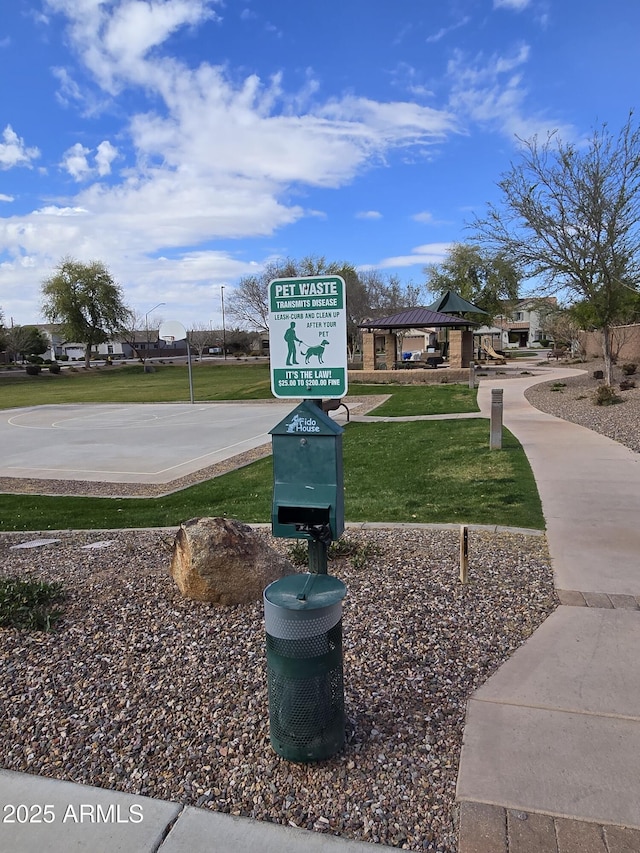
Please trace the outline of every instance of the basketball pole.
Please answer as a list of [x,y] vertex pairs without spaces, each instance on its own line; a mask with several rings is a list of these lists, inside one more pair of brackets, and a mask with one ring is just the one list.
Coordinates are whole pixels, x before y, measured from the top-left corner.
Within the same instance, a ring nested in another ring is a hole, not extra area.
[[189,381],[190,395],[190,403],[194,405],[193,381],[192,376],[191,352],[189,343],[188,334],[185,339],[187,348],[188,370]]

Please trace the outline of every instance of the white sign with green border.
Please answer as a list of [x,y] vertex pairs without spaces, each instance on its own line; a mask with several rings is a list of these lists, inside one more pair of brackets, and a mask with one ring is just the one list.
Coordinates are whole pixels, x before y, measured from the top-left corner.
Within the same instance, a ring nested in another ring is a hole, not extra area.
[[346,286],[342,277],[334,275],[280,279],[271,281],[269,287],[269,323],[271,378],[272,393],[279,398],[340,398],[346,395],[348,386],[346,316]]

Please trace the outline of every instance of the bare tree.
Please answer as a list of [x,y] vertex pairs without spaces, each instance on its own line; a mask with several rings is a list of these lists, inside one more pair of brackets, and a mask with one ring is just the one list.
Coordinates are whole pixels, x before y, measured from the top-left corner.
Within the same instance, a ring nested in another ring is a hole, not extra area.
[[239,282],[229,298],[227,312],[230,318],[236,322],[239,327],[268,332],[268,318],[269,310],[268,287],[271,280],[278,278],[285,278],[311,274],[299,272],[295,261],[288,259],[281,261],[268,263],[260,274],[243,277]]
[[196,350],[200,361],[202,360],[203,353],[206,348],[217,346],[216,337],[216,333],[207,325],[200,323],[193,323],[188,333],[189,344]]
[[[130,346],[136,358],[145,364],[151,350],[158,347],[158,332],[164,317],[155,315],[153,319],[153,327],[149,327],[149,313],[138,312],[134,309],[128,309],[124,324],[119,334],[122,341]],[[150,347],[153,341],[154,347]]]
[[563,143],[554,132],[541,145],[535,137],[523,143],[520,160],[504,174],[498,184],[502,192],[502,207],[490,205],[486,218],[475,220],[478,238],[509,259],[529,278],[538,278],[547,293],[563,291],[572,302],[582,300],[589,306],[595,326],[602,330],[606,383],[611,384],[611,329],[624,315],[628,291],[633,290],[640,273],[640,129],[634,126],[632,112],[617,136],[612,135],[606,124],[595,130],[584,147]]
[[268,264],[260,275],[246,277],[240,280],[229,300],[229,315],[242,328],[268,332],[268,318],[269,310],[268,287],[271,280],[278,278],[292,278],[323,275],[340,275],[345,282],[346,298],[348,355],[352,358],[360,337],[359,325],[366,319],[388,315],[405,308],[420,304],[423,287],[410,283],[404,286],[395,275],[386,276],[377,270],[357,271],[353,265],[347,262],[328,261],[322,256],[308,256],[298,260],[288,259]]

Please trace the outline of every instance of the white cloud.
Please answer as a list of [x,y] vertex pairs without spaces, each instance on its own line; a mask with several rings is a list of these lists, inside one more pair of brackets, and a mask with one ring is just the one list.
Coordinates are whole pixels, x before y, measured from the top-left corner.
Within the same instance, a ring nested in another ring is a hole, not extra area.
[[98,145],[96,152],[95,160],[98,173],[101,177],[111,173],[111,164],[118,155],[118,149],[112,145],[109,141],[105,140]]
[[428,211],[423,211],[412,215],[411,219],[419,223],[424,224],[433,224],[434,220],[433,214]]
[[451,81],[450,108],[459,115],[466,115],[471,121],[499,131],[513,141],[514,136],[529,138],[536,134],[545,135],[549,129],[561,129],[565,138],[574,135],[571,128],[540,112],[527,112],[528,91],[524,81],[524,69],[530,57],[530,47],[523,43],[509,55],[494,55],[487,57],[481,54],[470,60],[462,51],[456,51],[448,64],[447,73]]
[[[38,259],[31,282],[43,279],[66,252],[81,260],[101,258],[126,287],[128,300],[155,301],[161,288],[163,302],[204,300],[212,283],[225,283],[255,269],[255,265],[227,253],[202,249],[212,240],[268,236],[303,217],[324,217],[323,211],[304,209],[304,187],[341,187],[373,163],[384,162],[392,151],[411,147],[424,149],[460,131],[454,109],[435,109],[407,101],[382,102],[352,94],[321,102],[317,83],[310,71],[298,92],[285,91],[283,78],[261,79],[253,74],[239,81],[222,68],[205,62],[195,68],[163,54],[163,41],[183,27],[192,27],[215,18],[214,0],[167,0],[160,2],[77,0],[45,0],[50,9],[68,16],[70,46],[81,58],[101,92],[76,82],[82,80],[82,72],[56,71],[63,98],[81,104],[109,95],[118,108],[117,93],[126,87],[136,97],[147,96],[149,109],[127,114],[127,124],[118,131],[118,148],[105,139],[96,148],[78,142],[65,151],[60,164],[82,187],[58,204],[48,203],[35,212],[0,220],[0,251],[15,274],[23,254]],[[406,265],[429,262],[414,254]],[[116,157],[123,167],[117,174],[111,173]],[[186,253],[183,246],[203,248]],[[379,212],[363,211],[369,219]]]
[[410,93],[414,97],[423,99],[433,96],[433,91],[423,82],[422,77],[424,72],[403,61],[398,63],[396,67],[391,74],[393,85],[400,89]]
[[[442,28],[432,35],[426,38],[427,43],[436,43],[452,32],[467,25],[471,20],[470,16],[465,16],[458,21],[447,27]],[[496,2],[500,2],[500,0],[496,0]],[[525,3],[529,1],[525,0]]]
[[34,211],[34,215],[72,216],[77,216],[88,212],[86,209],[78,207],[59,207],[52,205],[51,206],[47,206],[38,210]]
[[50,8],[65,15],[70,20],[70,34],[86,65],[103,88],[112,93],[119,91],[123,80],[138,78],[138,82],[143,82],[147,54],[183,26],[195,26],[216,16],[213,7],[219,0],[123,0],[114,10],[113,5],[90,0],[44,0]]
[[403,267],[441,263],[446,257],[452,243],[430,243],[414,247],[409,255],[398,256],[386,258],[382,260],[376,265],[378,268]]
[[88,156],[90,153],[90,149],[85,147],[80,143],[76,143],[64,153],[63,158],[60,164],[76,181],[80,181],[92,173],[91,167],[88,162]]
[[0,142],[0,168],[7,169],[17,166],[26,166],[30,167],[31,161],[41,156],[37,147],[26,147],[23,139],[18,136],[10,125],[6,125],[2,135],[2,142]]
[[496,9],[502,8],[509,9],[519,12],[525,9],[530,4],[530,0],[494,0],[493,4],[493,8]]
[[16,199],[14,198],[16,197],[5,194],[0,193],[0,202],[12,202]]
[[371,220],[377,220],[382,218],[382,213],[376,210],[369,210],[356,213],[356,218],[360,219]]
[[85,147],[81,143],[77,143],[67,150],[64,154],[60,165],[78,182],[98,176],[103,177],[111,173],[111,164],[118,155],[118,149],[105,139],[98,145],[93,158],[96,166],[90,164],[89,157],[92,153],[92,149]]

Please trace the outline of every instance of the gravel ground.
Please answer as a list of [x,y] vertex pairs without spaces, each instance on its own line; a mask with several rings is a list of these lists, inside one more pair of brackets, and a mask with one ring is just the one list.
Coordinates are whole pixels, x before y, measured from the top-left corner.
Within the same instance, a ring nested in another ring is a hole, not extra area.
[[638,376],[625,377],[619,367],[614,367],[612,382],[622,403],[606,406],[598,406],[593,404],[593,397],[602,380],[593,379],[593,372],[604,368],[601,362],[590,361],[583,364],[567,365],[580,371],[576,376],[553,382],[547,382],[533,386],[525,393],[527,400],[538,409],[553,415],[586,427],[617,441],[636,452],[640,452],[640,387],[622,391],[618,388],[620,381],[626,378],[634,380],[640,385],[640,371]]
[[466,699],[532,632],[556,606],[545,537],[470,532],[470,583],[463,588],[458,579],[458,531],[406,530],[348,530],[348,540],[377,549],[364,566],[346,558],[331,563],[330,571],[344,580],[349,590],[344,609],[345,704],[354,735],[342,754],[319,764],[296,765],[279,758],[269,746],[262,603],[221,609],[183,600],[168,573],[174,532],[67,532],[55,535],[61,541],[33,549],[11,548],[38,535],[6,534],[0,535],[0,573],[63,581],[67,594],[63,621],[50,634],[6,629],[0,630],[0,665],[5,676],[0,703],[0,734],[5,768],[130,792],[413,850],[456,851],[455,789]]

